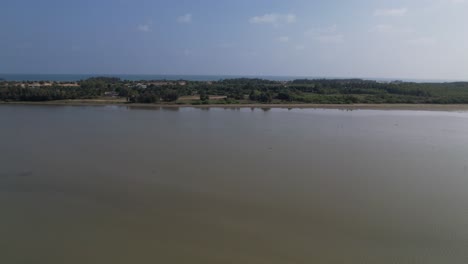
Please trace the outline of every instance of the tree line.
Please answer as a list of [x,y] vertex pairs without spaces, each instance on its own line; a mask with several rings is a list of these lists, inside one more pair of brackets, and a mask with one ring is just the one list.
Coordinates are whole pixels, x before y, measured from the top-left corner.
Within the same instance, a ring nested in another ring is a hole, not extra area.
[[[111,92],[123,98],[129,103],[146,103],[177,102],[181,96],[197,96],[199,100],[193,101],[194,104],[205,103],[246,103],[250,102],[267,103],[309,103],[332,104],[375,103],[418,103],[449,104],[468,104],[468,82],[434,83],[394,82],[382,82],[358,79],[300,79],[288,82],[246,78],[228,79],[211,82],[187,81],[182,85],[177,82],[145,81],[135,82],[112,77],[95,77],[78,82],[79,86],[75,87],[65,87],[53,82],[51,86],[34,88],[27,86],[23,87],[14,82],[0,81],[0,101],[43,101],[73,99],[88,99],[101,97]],[[216,101],[210,100],[209,95],[226,97],[225,99]],[[136,83],[149,83],[145,89]],[[158,86],[157,83],[165,83]]]

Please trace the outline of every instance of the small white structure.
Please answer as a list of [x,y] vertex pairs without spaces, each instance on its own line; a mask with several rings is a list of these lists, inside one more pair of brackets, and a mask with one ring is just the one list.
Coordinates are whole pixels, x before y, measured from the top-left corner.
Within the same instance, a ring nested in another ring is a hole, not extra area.
[[137,88],[144,89],[148,88],[146,87],[148,86],[140,83],[139,83],[138,84],[137,83],[135,87]]

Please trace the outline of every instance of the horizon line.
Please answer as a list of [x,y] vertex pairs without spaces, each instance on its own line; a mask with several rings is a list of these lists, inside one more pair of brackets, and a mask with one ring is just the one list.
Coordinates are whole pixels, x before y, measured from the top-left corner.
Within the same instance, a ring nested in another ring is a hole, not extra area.
[[257,75],[253,74],[177,74],[171,73],[169,74],[161,73],[100,73],[0,73],[0,75],[66,75],[90,75],[97,76],[101,75],[110,76],[114,76],[118,77],[118,75],[137,76],[192,76],[221,76],[244,77],[250,77],[254,78],[263,77],[275,77],[298,78],[303,78],[326,79],[352,79],[375,80],[396,80],[394,81],[403,80],[415,80],[450,81],[468,81],[468,78],[464,79],[460,78],[422,78],[406,77],[402,78],[394,77],[380,77],[342,76],[325,76],[303,75],[282,75],[260,74]]

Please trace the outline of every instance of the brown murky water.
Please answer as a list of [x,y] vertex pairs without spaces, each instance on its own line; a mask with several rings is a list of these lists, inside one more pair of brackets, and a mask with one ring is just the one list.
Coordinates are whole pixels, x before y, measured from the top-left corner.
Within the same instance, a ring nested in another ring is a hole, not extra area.
[[266,263],[468,263],[468,112],[372,111],[257,109],[129,109],[125,107],[16,106],[0,105],[0,263],[77,263]]

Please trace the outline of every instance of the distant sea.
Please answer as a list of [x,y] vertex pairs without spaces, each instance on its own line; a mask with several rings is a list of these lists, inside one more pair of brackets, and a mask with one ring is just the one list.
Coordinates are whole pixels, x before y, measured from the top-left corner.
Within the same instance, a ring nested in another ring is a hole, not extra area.
[[[0,74],[0,78],[9,81],[77,81],[99,76],[116,77],[126,80],[134,81],[143,80],[177,80],[200,81],[216,81],[225,79],[240,78],[257,78],[276,81],[288,81],[298,79],[346,79],[350,77],[331,77],[309,76],[271,76],[249,75],[164,75],[156,74],[152,75],[130,74]],[[398,80],[412,82],[449,82],[458,81],[460,80],[420,79],[410,79],[388,78],[361,78],[361,79],[381,81],[393,81]]]

